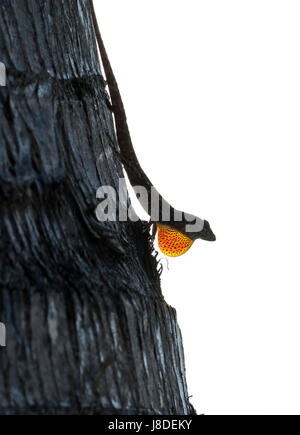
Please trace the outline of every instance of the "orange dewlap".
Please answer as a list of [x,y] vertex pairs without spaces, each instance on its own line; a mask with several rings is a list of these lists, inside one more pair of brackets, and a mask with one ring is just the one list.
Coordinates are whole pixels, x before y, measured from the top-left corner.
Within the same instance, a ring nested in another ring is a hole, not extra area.
[[158,234],[158,242],[160,250],[166,255],[170,257],[177,257],[182,255],[188,251],[191,247],[193,245],[194,241],[190,239],[186,236],[179,232],[175,230],[159,226],[157,226]]

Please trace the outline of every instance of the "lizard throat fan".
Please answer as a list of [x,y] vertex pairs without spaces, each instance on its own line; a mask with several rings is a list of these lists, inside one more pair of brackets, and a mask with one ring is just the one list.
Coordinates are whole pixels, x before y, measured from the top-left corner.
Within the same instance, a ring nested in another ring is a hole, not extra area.
[[194,241],[190,239],[186,236],[179,232],[175,230],[159,226],[157,226],[158,236],[158,241],[159,247],[162,253],[170,257],[177,257],[182,255],[186,253],[190,249],[194,242]]

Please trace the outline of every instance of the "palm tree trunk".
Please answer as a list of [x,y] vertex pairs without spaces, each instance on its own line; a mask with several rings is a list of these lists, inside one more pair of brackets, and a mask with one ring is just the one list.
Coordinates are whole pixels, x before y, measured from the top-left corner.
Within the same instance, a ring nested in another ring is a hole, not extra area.
[[111,141],[116,139],[98,58],[88,0],[2,0],[0,4],[0,58],[7,70],[7,86],[0,88],[0,320],[6,327],[6,347],[0,347],[0,414],[190,414],[186,384],[182,343],[175,310],[166,304],[161,294],[160,281],[146,226],[143,222],[99,223],[95,216],[97,188],[102,185],[117,187],[123,172],[117,157],[111,150]]

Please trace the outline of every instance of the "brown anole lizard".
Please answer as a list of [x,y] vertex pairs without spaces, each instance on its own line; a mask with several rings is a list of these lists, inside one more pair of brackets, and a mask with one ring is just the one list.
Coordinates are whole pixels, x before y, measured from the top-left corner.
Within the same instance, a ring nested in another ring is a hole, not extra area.
[[[148,193],[146,203],[138,198],[146,211],[150,216],[151,221],[158,230],[158,240],[160,248],[166,255],[173,257],[184,254],[191,247],[195,240],[200,239],[208,241],[215,241],[216,237],[212,231],[208,222],[193,215],[181,212],[170,205],[157,191],[141,167],[133,147],[125,110],[117,82],[114,74],[102,39],[94,7],[93,0],[90,0],[93,23],[100,52],[102,62],[109,90],[115,122],[116,132],[120,153],[120,157],[132,186],[143,186]],[[157,198],[156,202],[157,206],[153,207],[153,197]]]

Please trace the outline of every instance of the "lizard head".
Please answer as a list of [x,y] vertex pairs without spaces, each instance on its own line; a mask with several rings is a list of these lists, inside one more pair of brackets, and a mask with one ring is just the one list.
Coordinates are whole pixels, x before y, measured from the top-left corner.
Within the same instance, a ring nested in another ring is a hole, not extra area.
[[200,239],[207,241],[216,241],[216,237],[212,230],[208,221],[200,219],[199,217],[190,214],[184,213],[182,219],[178,221],[172,220],[170,227],[181,232],[185,236],[194,241]]
[[203,220],[203,228],[200,230],[193,233],[193,232],[186,233],[192,240],[201,239],[207,241],[212,241],[210,242],[216,241],[216,237],[211,228],[209,222],[205,220],[204,222]]

